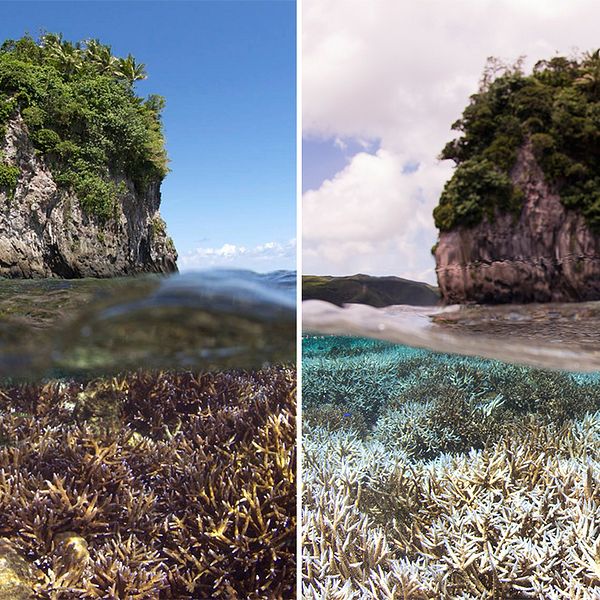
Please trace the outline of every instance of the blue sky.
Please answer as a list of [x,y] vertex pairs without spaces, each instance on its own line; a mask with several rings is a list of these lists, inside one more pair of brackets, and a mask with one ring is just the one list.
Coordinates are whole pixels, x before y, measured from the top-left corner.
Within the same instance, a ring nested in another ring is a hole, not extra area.
[[302,192],[318,189],[324,181],[332,178],[340,171],[350,163],[353,155],[359,152],[373,152],[377,147],[377,143],[351,139],[328,138],[324,139],[307,136],[302,140]]
[[161,212],[180,255],[180,269],[198,268],[216,265],[249,268],[261,271],[295,267],[296,204],[295,199],[296,66],[295,2],[283,0],[259,1],[136,1],[34,2],[0,2],[0,39],[15,38],[28,32],[36,37],[41,30],[64,33],[65,38],[73,41],[94,37],[111,46],[116,55],[132,54],[147,67],[148,79],[137,84],[139,94],[157,93],[166,97],[166,108],[163,115],[171,172],[163,183]]

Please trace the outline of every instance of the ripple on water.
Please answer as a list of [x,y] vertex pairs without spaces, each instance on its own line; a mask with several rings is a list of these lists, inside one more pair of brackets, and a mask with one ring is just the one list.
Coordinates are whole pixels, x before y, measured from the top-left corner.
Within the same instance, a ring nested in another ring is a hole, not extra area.
[[0,287],[0,377],[29,377],[107,374],[128,369],[198,369],[257,368],[270,363],[294,361],[295,355],[295,272],[285,271],[263,274],[238,270],[210,270],[165,277],[153,275],[105,280],[3,280]]
[[600,302],[483,306],[478,305],[437,307],[393,306],[379,309],[363,305],[349,304],[341,308],[322,301],[310,300],[302,303],[304,332],[374,338],[381,340],[443,352],[483,357],[544,368],[578,371],[600,371]]

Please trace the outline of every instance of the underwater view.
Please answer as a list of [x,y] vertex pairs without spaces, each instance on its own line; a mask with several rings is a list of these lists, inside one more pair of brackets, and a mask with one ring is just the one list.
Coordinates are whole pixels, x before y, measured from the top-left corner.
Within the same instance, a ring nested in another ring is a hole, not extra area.
[[[303,338],[303,597],[307,599],[527,599],[591,599],[600,598],[600,373],[553,370],[483,358],[436,352],[364,337],[311,334]],[[343,328],[329,313],[328,329]],[[356,329],[365,331],[365,323],[348,317]],[[312,306],[312,324],[317,320],[318,306]]]
[[173,598],[293,598],[296,576],[296,462],[295,273],[287,270],[264,275],[248,271],[214,270],[166,277],[152,276],[106,280],[39,280],[3,282],[0,301],[4,317],[0,358],[0,517],[0,598],[115,598],[130,599]]
[[297,577],[296,408],[296,2],[74,2],[0,0],[0,600],[281,600],[295,597]]

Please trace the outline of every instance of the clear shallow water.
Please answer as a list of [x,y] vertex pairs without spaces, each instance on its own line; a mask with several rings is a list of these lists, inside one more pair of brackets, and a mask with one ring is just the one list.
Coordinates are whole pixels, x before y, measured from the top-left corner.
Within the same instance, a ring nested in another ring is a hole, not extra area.
[[295,348],[295,272],[281,271],[268,274],[259,274],[247,271],[213,270],[166,277],[152,276],[106,280],[0,280],[0,376],[32,379],[51,376],[88,376],[132,369],[196,369],[259,368],[265,364],[294,361]]
[[[397,307],[386,312],[357,309],[338,313],[319,307],[322,330],[362,332],[384,338],[409,339],[422,346],[441,346],[457,352],[468,340],[470,351],[495,356],[494,341],[507,342],[502,352],[512,363],[461,354],[451,354],[363,337],[332,335],[306,335],[303,340],[303,599],[312,600],[333,596],[342,600],[374,600],[397,597],[427,600],[442,598],[519,600],[528,598],[597,600],[600,581],[598,534],[600,519],[600,372],[576,372],[557,341],[572,326],[577,333],[577,319],[552,307],[518,310],[512,315],[501,310],[457,311],[461,318],[436,323],[430,315]],[[525,322],[526,354],[520,346],[508,348],[514,322]],[[589,368],[584,345],[572,350]],[[543,323],[558,321],[557,330],[535,324],[538,313]],[[546,370],[514,363],[518,361],[554,367]],[[535,351],[550,346],[550,358]],[[577,316],[583,307],[571,307]]]
[[296,575],[296,467],[295,272],[279,272],[263,275],[250,272],[214,270],[168,277],[152,276],[106,280],[76,280],[0,281],[0,580],[0,598],[277,598],[291,597]]
[[430,307],[394,306],[378,309],[363,305],[351,304],[341,308],[322,301],[305,301],[303,305],[303,328],[306,333],[315,333],[366,337],[438,351],[473,356],[478,356],[544,368],[594,372],[600,370],[600,302],[486,306],[464,306]]

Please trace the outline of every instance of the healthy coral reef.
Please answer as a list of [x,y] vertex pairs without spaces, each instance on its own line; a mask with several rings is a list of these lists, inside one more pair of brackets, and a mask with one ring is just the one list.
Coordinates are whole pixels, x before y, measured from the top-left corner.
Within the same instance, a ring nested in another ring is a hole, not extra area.
[[[594,599],[600,591],[600,546],[597,540],[600,529],[600,384],[598,376],[544,371],[490,361],[440,355],[374,341],[331,337],[306,339],[303,357],[303,397],[310,398],[304,410],[303,450],[303,592],[305,599],[489,599],[561,598]],[[358,370],[375,364],[386,377],[370,379]],[[377,409],[362,411],[370,395]],[[353,363],[356,372],[350,375],[346,362]],[[385,399],[376,399],[386,387]],[[353,398],[353,384],[359,393]]]
[[156,598],[289,598],[295,586],[295,370],[280,365],[255,372],[185,373],[132,373],[109,380],[103,379],[85,383],[63,381],[5,387],[0,394],[0,537],[42,571],[42,580],[35,585],[35,597],[68,599],[117,598],[130,600]]

